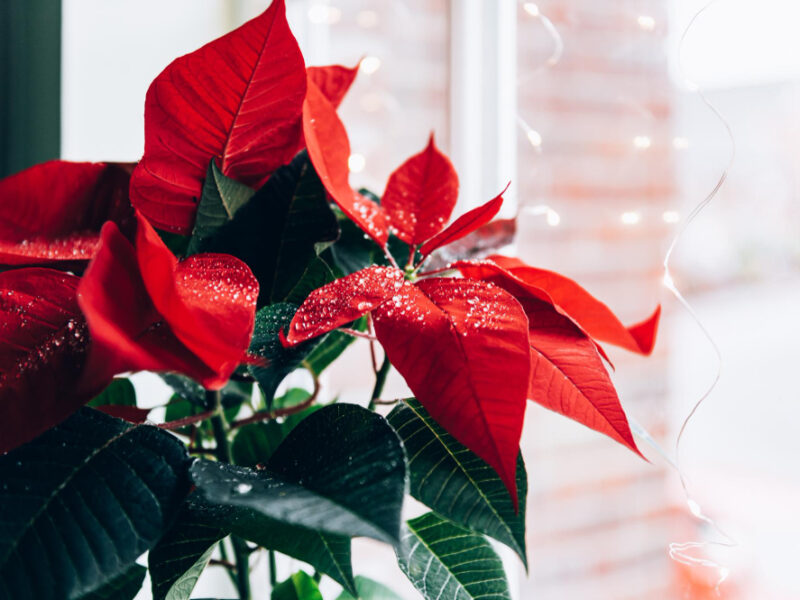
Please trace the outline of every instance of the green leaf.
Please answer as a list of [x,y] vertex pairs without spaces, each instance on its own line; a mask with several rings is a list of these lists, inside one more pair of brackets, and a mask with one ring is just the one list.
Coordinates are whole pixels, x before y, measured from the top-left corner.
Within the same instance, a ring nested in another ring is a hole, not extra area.
[[110,384],[98,395],[86,405],[91,407],[102,406],[136,406],[136,395],[134,387],[128,378],[114,378]]
[[280,303],[262,308],[257,312],[254,331],[250,346],[250,353],[266,359],[267,366],[248,366],[249,370],[259,383],[268,409],[272,409],[272,402],[275,392],[283,379],[290,373],[299,367],[308,354],[321,342],[323,338],[317,338],[290,348],[284,348],[279,338],[279,330],[287,331],[290,323],[297,309],[295,305]]
[[342,276],[353,273],[377,262],[383,257],[383,253],[379,246],[373,241],[356,225],[338,209],[334,209],[340,230],[340,238],[321,255],[338,271],[337,276]]
[[309,564],[322,573],[326,574],[347,589],[354,592],[355,588],[351,564],[351,540],[344,536],[331,535],[299,527],[288,525],[267,517],[257,511],[236,506],[215,505],[208,502],[196,491],[189,500],[193,513],[204,523],[222,528],[228,533],[232,533],[266,548],[277,551]]
[[206,523],[201,516],[193,512],[191,503],[186,502],[172,526],[156,546],[149,553],[148,560],[151,576],[153,600],[188,600],[200,575],[206,566],[216,543],[226,535],[226,531]]
[[[310,369],[312,373],[318,376],[344,352],[355,339],[352,335],[347,334],[337,330],[328,333],[309,355],[305,361],[305,365]],[[351,328],[358,331],[366,331],[367,327],[366,317],[362,317],[351,325]]]
[[288,524],[338,535],[370,537],[390,543],[398,542],[406,473],[404,452],[399,438],[383,417],[361,407],[350,404],[333,404],[318,410],[297,425],[260,470],[207,461],[197,461],[191,466],[190,475],[198,490],[210,504],[251,509],[265,516]]
[[317,243],[336,240],[339,234],[336,218],[329,205],[325,191],[304,150],[289,164],[278,169],[248,203],[239,210],[231,221],[219,229],[214,236],[205,239],[198,249],[205,252],[220,252],[234,255],[249,265],[260,284],[259,306],[284,301],[303,276],[310,263],[317,258]]
[[187,254],[194,254],[200,251],[207,239],[212,237],[226,224],[232,220],[236,214],[254,195],[256,191],[248,186],[226,176],[221,172],[212,157],[203,186],[201,199],[197,208],[195,223],[187,250]]
[[271,596],[271,600],[324,600],[316,582],[313,578],[303,571],[298,571],[288,579],[278,584],[272,591]]
[[274,400],[273,404],[275,409],[284,409],[293,407],[301,404],[307,401],[311,395],[311,393],[304,389],[300,388],[290,388],[285,394]]
[[448,598],[470,600],[510,600],[508,584],[501,560],[487,540],[482,535],[474,533],[440,517],[434,513],[429,513],[407,522],[402,541],[396,549],[400,568],[427,600]]
[[517,515],[505,486],[492,468],[438,425],[416,399],[410,398],[394,408],[387,418],[402,439],[407,453],[411,495],[448,519],[475,531],[488,535],[506,544],[516,552],[527,567],[525,544],[525,511],[527,491],[527,477],[521,453],[517,465],[517,481],[520,510]]
[[132,600],[138,593],[142,586],[147,570],[144,566],[134,564],[120,575],[106,584],[101,588],[82,596],[80,600]]
[[298,282],[287,295],[285,301],[291,304],[301,305],[311,292],[331,282],[335,279],[334,275],[330,268],[325,261],[319,258],[315,258],[308,266]]
[[[0,457],[0,579],[7,598],[74,599],[99,589],[126,572],[140,555],[155,546],[176,513],[188,489],[186,473],[189,461],[185,447],[173,436],[158,428],[144,425],[134,426],[90,408],[82,408],[70,418],[33,441]],[[32,569],[32,564],[44,567]]]
[[190,240],[189,236],[179,234],[157,229],[157,233],[168,248],[176,257],[181,257],[186,255],[187,250]]
[[265,423],[256,423],[245,425],[238,430],[235,436],[231,448],[232,456],[234,464],[253,468],[260,464],[264,464],[272,455],[284,438],[284,430],[281,424],[273,420]]
[[382,584],[371,579],[361,576],[356,576],[355,581],[357,596],[354,596],[345,590],[338,596],[336,600],[366,600],[403,600],[401,596]]

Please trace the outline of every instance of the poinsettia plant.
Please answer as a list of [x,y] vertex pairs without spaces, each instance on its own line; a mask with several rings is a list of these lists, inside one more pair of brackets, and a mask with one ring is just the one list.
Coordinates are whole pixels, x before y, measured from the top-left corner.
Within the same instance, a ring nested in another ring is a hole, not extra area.
[[[348,183],[349,142],[336,109],[356,76],[357,67],[307,67],[286,20],[283,0],[275,0],[264,13],[234,31],[171,63],[150,85],[145,104],[145,152],[138,164],[47,162],[0,181],[0,510],[0,598],[134,598],[148,569],[155,599],[186,600],[207,565],[227,571],[241,599],[251,598],[250,565],[259,551],[269,555],[273,598],[321,599],[317,583],[326,575],[344,588],[340,598],[390,598],[382,584],[352,575],[351,538],[365,536],[392,545],[401,569],[425,598],[510,597],[502,565],[487,537],[508,545],[527,566],[524,532],[527,477],[519,447],[527,401],[538,402],[639,452],[608,373],[601,341],[647,355],[653,347],[660,312],[628,328],[604,305],[568,278],[499,254],[428,267],[448,244],[456,254],[490,229],[503,201],[503,193],[450,222],[459,192],[458,175],[431,135],[426,147],[392,172],[381,198]],[[320,376],[356,338],[366,338],[373,353],[374,391],[361,405],[322,401]],[[155,371],[175,391],[157,423],[126,375],[138,371]],[[382,397],[390,368],[401,374],[414,396],[400,400]],[[276,552],[310,565],[282,582],[276,581]],[[408,493],[432,511],[404,523],[401,511]],[[286,389],[285,377],[298,370],[310,373],[311,389]],[[147,568],[136,562],[147,551]]]

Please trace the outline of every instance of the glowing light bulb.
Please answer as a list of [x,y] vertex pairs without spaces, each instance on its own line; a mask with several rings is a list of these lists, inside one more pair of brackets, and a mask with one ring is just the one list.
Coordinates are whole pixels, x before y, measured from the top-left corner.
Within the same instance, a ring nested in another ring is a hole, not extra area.
[[637,18],[637,22],[640,28],[645,31],[652,31],[655,29],[656,23],[654,18],[650,16],[646,15],[642,15]]
[[381,62],[379,58],[375,56],[367,56],[361,61],[359,69],[365,73],[365,74],[370,75],[376,72],[381,66]]
[[672,139],[673,147],[678,150],[683,150],[688,148],[690,144],[688,139],[685,137],[681,137],[679,136]]
[[379,16],[375,11],[371,10],[363,10],[358,12],[356,19],[357,24],[361,27],[367,29],[376,27],[379,23]]
[[670,210],[671,211],[664,211],[662,214],[662,218],[664,222],[669,223],[676,223],[680,221],[680,216],[678,212]]
[[621,222],[625,225],[629,225],[630,226],[638,224],[641,220],[641,214],[637,211],[628,211],[623,213],[620,217]]
[[531,2],[524,2],[523,7],[524,11],[533,17],[540,17],[540,11],[538,7],[535,3]]
[[549,226],[554,227],[558,226],[561,221],[560,215],[556,211],[549,209],[546,216],[546,221]]
[[365,167],[366,163],[365,157],[362,154],[356,153],[349,155],[348,162],[348,167],[350,172],[354,173],[358,173],[363,171]]
[[539,148],[542,144],[542,137],[536,130],[530,129],[526,132],[526,136],[528,140],[534,148]]
[[644,135],[640,135],[633,138],[633,144],[637,149],[649,149],[652,145],[652,141],[650,137]]

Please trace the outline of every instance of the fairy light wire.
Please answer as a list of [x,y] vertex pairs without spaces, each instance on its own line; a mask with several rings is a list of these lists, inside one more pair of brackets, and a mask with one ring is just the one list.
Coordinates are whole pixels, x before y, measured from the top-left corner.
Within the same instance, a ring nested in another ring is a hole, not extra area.
[[[711,559],[694,556],[691,551],[715,547],[732,548],[738,546],[738,542],[730,535],[713,519],[704,513],[700,505],[692,496],[688,479],[681,467],[681,446],[687,429],[697,412],[710,396],[721,378],[723,365],[722,352],[713,337],[696,312],[677,287],[671,273],[670,264],[674,252],[689,226],[713,200],[718,194],[727,179],[736,157],[736,141],[730,124],[703,92],[701,87],[684,76],[685,85],[694,93],[723,126],[730,143],[730,153],[727,163],[713,188],[689,213],[671,241],[663,261],[663,283],[694,322],[712,349],[716,364],[714,376],[710,384],[694,404],[682,423],[675,444],[675,462],[670,461],[678,475],[687,505],[692,515],[715,531],[721,540],[707,541],[670,542],[669,553],[672,559],[688,566],[699,566],[717,569],[719,576],[715,586],[717,590],[729,575],[729,568]],[[698,19],[720,0],[710,0],[691,19],[680,37],[678,51],[678,69],[681,74],[685,73],[682,61],[684,45],[689,34]]]
[[[685,86],[694,92],[723,126],[730,143],[730,155],[725,167],[713,188],[691,211],[677,230],[665,254],[663,262],[663,283],[696,325],[713,350],[716,366],[712,382],[694,404],[682,423],[676,438],[673,459],[649,433],[634,419],[630,419],[631,427],[635,434],[649,444],[678,475],[687,506],[692,515],[715,531],[720,540],[714,541],[670,542],[669,555],[671,559],[688,566],[718,569],[719,576],[714,589],[721,585],[729,575],[729,568],[711,559],[695,556],[691,552],[712,547],[733,548],[739,544],[733,537],[724,531],[716,521],[704,513],[700,505],[692,496],[688,479],[681,467],[680,453],[685,433],[696,413],[710,396],[721,378],[723,359],[720,348],[696,312],[675,284],[670,267],[673,253],[689,227],[718,194],[728,177],[736,157],[736,141],[729,123],[702,91],[699,86],[684,76]],[[541,70],[552,68],[560,61],[564,51],[563,39],[551,20],[532,2],[523,2],[522,6],[526,13],[540,22],[552,39],[553,49],[548,59],[528,73],[524,78],[518,80],[519,86]],[[683,75],[682,57],[686,39],[699,18],[719,0],[709,0],[691,19],[679,39],[678,54],[678,70]],[[517,117],[518,124],[537,153],[541,153],[542,138],[518,112]],[[549,207],[536,207],[541,209],[534,214],[548,214]]]

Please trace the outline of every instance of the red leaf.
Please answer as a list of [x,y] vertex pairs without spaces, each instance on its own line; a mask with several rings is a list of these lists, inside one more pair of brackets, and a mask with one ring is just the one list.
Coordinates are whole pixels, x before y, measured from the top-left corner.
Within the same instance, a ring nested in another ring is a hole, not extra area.
[[441,231],[451,215],[458,196],[458,177],[450,160],[438,150],[431,135],[427,147],[421,152],[411,157],[392,173],[381,201],[381,205],[389,215],[391,223],[400,239],[411,245],[420,244]]
[[444,278],[423,280],[414,285],[406,283],[399,294],[373,312],[376,334],[391,362],[403,376],[413,392],[438,423],[496,470],[508,489],[516,505],[517,499],[515,473],[525,409],[530,367],[530,353],[527,318],[518,302],[501,288],[480,281]]
[[503,202],[502,194],[509,188],[507,186],[500,194],[486,203],[464,214],[437,235],[424,243],[420,249],[421,255],[426,256],[439,248],[464,237],[490,221],[499,211]]
[[103,228],[101,249],[83,277],[79,290],[79,302],[89,324],[93,341],[89,371],[102,370],[111,375],[131,370],[175,371],[189,375],[211,390],[222,387],[238,364],[243,361],[253,330],[258,284],[247,266],[236,258],[226,255],[198,254],[179,264],[144,218],[139,217],[135,248],[112,223]]
[[348,161],[350,154],[350,147],[345,128],[338,116],[334,107],[316,85],[309,79],[305,101],[303,105],[303,130],[310,159],[326,190],[345,214],[383,248],[388,240],[388,230],[385,213],[379,205],[356,192],[350,187]]
[[619,398],[593,342],[567,318],[560,314],[549,304],[536,299],[524,298],[520,300],[528,318],[531,349],[531,370],[528,397],[545,407],[568,417],[612,438],[639,454],[625,414],[620,404]]
[[110,405],[95,406],[95,409],[117,418],[136,424],[140,424],[146,421],[150,411],[150,409],[144,409],[132,406]]
[[[87,341],[87,327],[78,307],[75,295],[79,280],[76,276],[49,269],[37,268],[25,268],[0,273],[0,407],[3,417],[0,421],[0,454],[28,441],[60,422],[91,398],[92,394],[80,396],[72,393],[86,361]],[[92,392],[98,392],[104,385],[98,384]]]
[[90,260],[98,248],[100,227],[107,220],[120,221],[129,215],[128,187],[132,165],[61,161],[53,160],[29,168],[0,181],[0,264],[10,265],[43,264],[59,261]]
[[215,158],[224,174],[254,187],[260,187],[274,170],[289,161],[296,150],[301,128],[301,111],[307,85],[303,57],[286,21],[284,0],[275,0],[265,12],[230,33],[171,63],[153,82],[147,92],[145,107],[145,153],[131,180],[131,198],[135,206],[159,228],[184,234],[189,233],[193,225],[196,207],[210,160]]
[[529,266],[519,260],[498,255],[488,257],[531,290],[535,289],[544,292],[560,312],[570,318],[588,334],[595,339],[616,345],[633,352],[647,355],[652,352],[656,337],[660,317],[661,307],[657,307],[651,316],[639,323],[626,328],[607,306],[598,300],[574,281],[557,273]]
[[331,65],[327,66],[317,66],[307,67],[307,74],[309,78],[319,89],[335,108],[339,107],[345,95],[351,86],[359,70],[359,66],[351,68],[340,65]]
[[285,339],[285,344],[294,345],[321,335],[352,321],[369,312],[396,294],[403,285],[403,273],[397,269],[389,267],[372,266],[334,281],[312,292],[297,311],[290,324],[289,332]]

